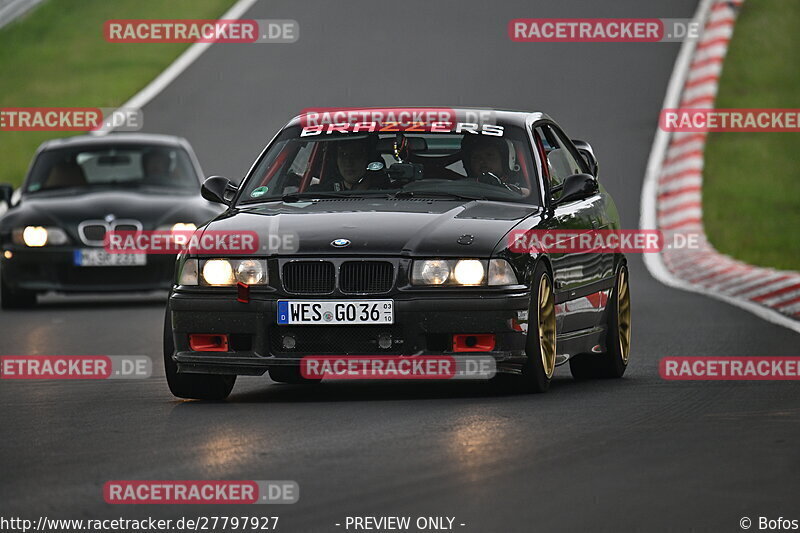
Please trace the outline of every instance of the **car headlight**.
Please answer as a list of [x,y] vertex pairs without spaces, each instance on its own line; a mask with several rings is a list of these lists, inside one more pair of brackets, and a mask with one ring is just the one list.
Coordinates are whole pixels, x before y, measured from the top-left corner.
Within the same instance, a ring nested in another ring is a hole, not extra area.
[[190,223],[178,222],[178,223],[162,225],[157,228],[157,231],[186,232],[194,232],[197,228],[196,224],[189,222]]
[[505,259],[493,259],[489,261],[488,278],[488,285],[492,286],[513,285],[518,284],[518,280],[510,264]]
[[424,260],[414,262],[412,276],[412,280],[415,284],[438,285],[444,284],[449,278],[451,268],[447,260]]
[[480,285],[484,279],[485,269],[483,262],[479,260],[469,259],[460,260],[456,263],[453,271],[455,280],[459,285]]
[[195,286],[199,284],[199,274],[198,259],[188,259],[183,263],[178,282],[179,285],[191,285]]
[[474,259],[432,259],[428,260],[415,260],[412,267],[412,277],[411,281],[413,285],[466,286],[481,286],[488,285],[492,286],[513,285],[518,283],[516,276],[510,264],[502,259],[493,259],[489,261]]
[[238,282],[241,282],[249,285],[260,284],[266,275],[266,270],[261,261],[251,259],[247,259],[239,262],[238,266],[236,268],[235,276]]
[[202,277],[205,282],[210,285],[220,286],[231,285],[235,283],[234,271],[230,261],[225,259],[211,259],[204,262],[202,269]]
[[28,247],[42,247],[48,245],[61,245],[66,244],[69,240],[65,231],[58,227],[26,226],[27,227],[17,229],[12,232],[12,240],[17,244],[24,245]]
[[180,222],[173,225],[172,224],[171,231],[175,232],[182,231],[195,231],[197,228],[196,224],[192,223],[184,223]]
[[233,286],[240,282],[249,285],[266,285],[268,281],[268,276],[266,260],[258,259],[224,259],[217,258],[208,260],[188,259],[184,261],[178,280],[179,285]]

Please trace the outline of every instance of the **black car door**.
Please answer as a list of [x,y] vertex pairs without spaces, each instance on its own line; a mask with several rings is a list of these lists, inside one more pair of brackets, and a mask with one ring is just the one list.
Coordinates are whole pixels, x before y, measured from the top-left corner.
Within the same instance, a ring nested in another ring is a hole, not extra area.
[[[607,294],[602,293],[602,287],[611,255],[589,251],[576,251],[568,253],[550,254],[554,267],[554,280],[558,310],[562,318],[559,333],[572,332],[596,327]],[[545,154],[550,175],[550,205],[555,207],[550,209],[545,227],[554,230],[589,230],[602,229],[608,218],[603,216],[602,201],[600,192],[584,199],[557,204],[564,180],[570,175],[589,172],[588,166],[574,146],[555,124],[541,124],[535,128],[535,135],[541,143]]]

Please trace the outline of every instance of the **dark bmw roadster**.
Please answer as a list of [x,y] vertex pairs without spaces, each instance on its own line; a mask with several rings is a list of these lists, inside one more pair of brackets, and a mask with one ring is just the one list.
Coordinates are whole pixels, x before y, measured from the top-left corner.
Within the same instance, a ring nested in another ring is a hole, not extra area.
[[[166,374],[172,394],[182,398],[223,399],[231,392],[236,375],[269,375],[275,382],[316,383],[300,370],[305,356],[463,356],[479,354],[493,358],[499,375],[530,391],[546,391],[556,366],[568,362],[575,378],[621,377],[627,366],[630,347],[630,305],[626,259],[621,253],[553,253],[515,248],[508,237],[517,231],[620,228],[616,205],[597,179],[597,162],[588,143],[571,140],[546,114],[460,109],[448,121],[404,127],[385,122],[311,124],[305,114],[293,119],[266,147],[238,188],[222,177],[207,178],[202,194],[228,208],[200,231],[234,232],[255,231],[263,242],[277,236],[296,240],[292,247],[246,256],[183,253],[179,256],[165,321],[164,340]],[[473,119],[476,113],[492,118],[486,123]]]
[[46,142],[37,151],[23,185],[13,193],[10,185],[0,185],[0,245],[2,249],[0,276],[1,302],[4,309],[35,305],[37,294],[49,291],[70,292],[92,292],[166,290],[172,286],[175,255],[123,254],[108,253],[104,247],[106,233],[112,231],[186,231],[194,229],[220,212],[219,206],[204,200],[200,194],[201,170],[195,154],[184,139],[163,135],[119,133],[102,137],[82,136]]

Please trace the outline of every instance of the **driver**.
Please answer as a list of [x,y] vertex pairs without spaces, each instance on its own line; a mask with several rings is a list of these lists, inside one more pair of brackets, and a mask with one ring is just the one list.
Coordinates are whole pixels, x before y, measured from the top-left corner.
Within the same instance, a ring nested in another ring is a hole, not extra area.
[[377,137],[371,136],[363,139],[346,140],[337,142],[335,151],[336,155],[336,166],[339,177],[313,187],[313,190],[332,191],[380,189],[388,185],[388,181],[384,175],[377,175],[366,170],[369,162],[375,160]]
[[153,150],[144,153],[142,156],[142,163],[144,178],[145,181],[152,183],[165,182],[170,181],[170,157],[165,151],[159,150]]
[[509,144],[503,138],[479,136],[466,133],[462,139],[461,147],[463,155],[462,161],[468,176],[481,182],[505,187],[526,196],[530,193],[530,189],[523,187],[526,185],[514,168],[509,163]]

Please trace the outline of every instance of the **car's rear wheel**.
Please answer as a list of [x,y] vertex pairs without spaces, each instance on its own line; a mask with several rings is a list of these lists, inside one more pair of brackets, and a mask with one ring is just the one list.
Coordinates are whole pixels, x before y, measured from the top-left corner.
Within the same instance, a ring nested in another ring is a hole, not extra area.
[[269,369],[269,375],[272,380],[279,383],[294,384],[317,384],[321,382],[321,379],[316,379],[306,378],[302,376],[299,366],[282,366],[278,367],[273,367]]
[[601,354],[581,354],[570,359],[570,369],[573,376],[577,379],[608,378],[617,378],[622,377],[626,370],[629,361],[631,333],[631,312],[629,278],[627,266],[622,264],[618,272],[615,285],[606,312],[606,351]]
[[173,395],[180,398],[219,401],[226,399],[233,388],[236,379],[235,375],[185,374],[178,373],[176,363],[172,358],[175,352],[175,348],[170,319],[169,305],[167,305],[164,328],[164,358],[165,372],[169,388]]
[[36,293],[33,291],[21,290],[13,290],[7,286],[0,273],[0,308],[5,309],[17,309],[30,308],[35,306],[37,302],[36,297]]
[[556,351],[556,333],[555,298],[552,279],[548,271],[543,264],[539,264],[534,272],[528,322],[528,331],[526,345],[526,351],[527,359],[522,369],[521,381],[525,391],[532,392],[544,392],[548,390],[555,369]]

